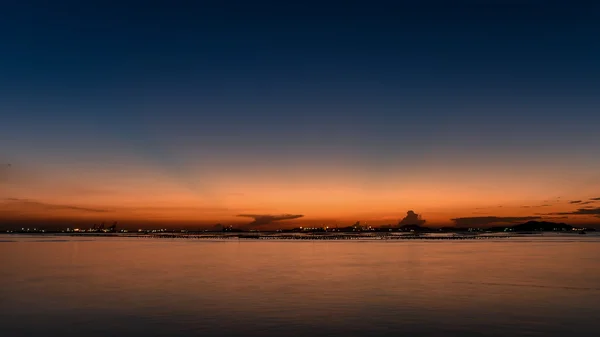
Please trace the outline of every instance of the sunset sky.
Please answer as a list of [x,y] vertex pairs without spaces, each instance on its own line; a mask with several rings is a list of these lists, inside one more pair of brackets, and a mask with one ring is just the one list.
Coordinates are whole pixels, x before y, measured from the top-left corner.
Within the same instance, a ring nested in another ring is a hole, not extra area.
[[275,228],[311,223],[348,224],[358,220],[375,224],[397,223],[411,209],[433,225],[485,226],[539,219],[571,223],[600,224],[600,6],[592,2],[528,1],[348,1],[197,1],[178,6],[169,1],[161,5],[144,1],[61,1],[26,1],[0,5],[0,187],[0,227],[26,222],[44,224],[63,222],[184,225],[252,222],[245,214],[264,216],[291,214],[303,217],[264,224]]

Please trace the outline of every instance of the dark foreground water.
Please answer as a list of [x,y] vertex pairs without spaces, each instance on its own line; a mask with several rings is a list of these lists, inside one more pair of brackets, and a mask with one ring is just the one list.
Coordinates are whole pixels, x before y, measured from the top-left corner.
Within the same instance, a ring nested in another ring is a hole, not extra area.
[[600,237],[584,236],[503,239],[497,241],[429,242],[221,242],[119,238],[25,237],[5,235],[0,237],[0,336],[293,336],[566,336],[597,336],[600,330]]

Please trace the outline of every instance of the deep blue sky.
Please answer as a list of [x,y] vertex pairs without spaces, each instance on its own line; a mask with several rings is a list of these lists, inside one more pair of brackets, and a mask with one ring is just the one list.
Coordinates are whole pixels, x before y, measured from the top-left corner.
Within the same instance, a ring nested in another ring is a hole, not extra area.
[[433,163],[459,166],[533,163],[571,165],[600,169],[600,7],[597,2],[557,1],[470,1],[3,1],[0,7],[0,160],[34,164],[118,161],[124,157],[139,157],[174,176],[185,177],[191,161],[219,161],[220,165],[264,165],[275,163],[357,165],[364,176],[376,176],[399,166],[420,168]]
[[370,1],[256,1],[109,2],[73,1],[17,1],[1,8],[0,82],[3,110],[12,115],[3,126],[16,131],[13,126],[64,122],[78,126],[82,130],[104,126],[104,132],[135,132],[126,126],[137,123],[142,113],[151,125],[160,122],[216,131],[233,122],[237,132],[259,138],[313,130],[337,132],[353,134],[360,132],[366,140],[375,140],[377,132],[414,135],[408,124],[429,124],[437,132],[451,124],[454,131],[491,131],[491,125],[506,124],[517,132],[520,125],[550,124],[550,128],[587,117],[587,124],[599,121],[597,109],[600,72],[599,5],[560,1],[425,1],[420,4]]

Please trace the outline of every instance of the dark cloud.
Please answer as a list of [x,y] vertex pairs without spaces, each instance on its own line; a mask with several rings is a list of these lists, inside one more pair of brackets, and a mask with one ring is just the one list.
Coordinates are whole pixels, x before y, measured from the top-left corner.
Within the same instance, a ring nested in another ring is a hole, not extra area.
[[584,205],[591,204],[595,203],[595,201],[587,201],[585,202],[581,202],[580,205]]
[[566,216],[556,216],[552,217],[545,217],[542,219],[547,220],[554,220],[567,219],[570,217]]
[[538,216],[514,217],[508,217],[486,216],[481,217],[464,217],[451,219],[457,227],[470,226],[485,226],[495,224],[499,224],[506,223],[511,224],[524,222],[528,221],[542,219]]
[[303,217],[303,215],[285,214],[280,215],[258,214],[239,214],[238,217],[246,217],[255,219],[250,223],[246,224],[244,227],[248,228],[252,228],[262,226],[278,221],[295,219]]
[[418,214],[411,210],[409,210],[404,218],[399,222],[399,226],[408,225],[422,225],[427,221],[422,219],[422,217]]
[[594,208],[580,208],[576,210],[571,212],[567,212],[553,213],[550,215],[600,215],[600,207],[596,207]]
[[573,204],[577,204],[582,203],[582,200],[573,200],[575,201],[571,201],[568,203]]
[[531,208],[531,206],[521,206],[521,208]]
[[90,208],[86,207],[82,207],[71,205],[51,204],[27,199],[13,198],[5,198],[4,201],[12,205],[15,205],[27,207],[34,207],[39,209],[50,210],[71,210],[89,212],[98,213],[102,213],[109,212],[109,210],[104,209]]
[[600,197],[596,197],[598,198],[590,198],[591,201],[600,201]]

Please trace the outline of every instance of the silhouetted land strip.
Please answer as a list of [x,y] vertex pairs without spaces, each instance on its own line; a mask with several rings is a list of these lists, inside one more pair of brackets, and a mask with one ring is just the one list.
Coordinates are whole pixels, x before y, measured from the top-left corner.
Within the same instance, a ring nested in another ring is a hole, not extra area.
[[386,225],[380,227],[360,226],[358,221],[354,226],[337,228],[323,227],[303,227],[270,231],[248,230],[226,226],[218,225],[210,229],[189,230],[185,229],[142,229],[131,231],[124,229],[117,231],[116,224],[108,228],[104,228],[103,224],[99,227],[94,227],[87,229],[54,229],[56,230],[23,228],[19,230],[9,230],[5,233],[14,234],[59,234],[63,235],[117,237],[127,236],[132,237],[140,236],[179,238],[211,238],[266,239],[305,240],[346,240],[372,238],[394,240],[460,240],[473,239],[504,238],[510,234],[540,234],[545,232],[586,234],[586,231],[596,231],[591,227],[577,228],[566,224],[541,221],[530,221],[525,223],[509,226],[482,228],[449,227],[435,228],[416,225],[400,225],[396,226]]
[[210,234],[206,235],[188,234],[159,234],[154,234],[140,235],[139,237],[166,239],[198,239],[221,240],[308,240],[312,241],[321,240],[408,240],[475,240],[498,239],[504,239],[512,237],[508,235],[469,235],[447,236],[410,235],[369,235],[353,234],[317,235],[291,235],[271,234],[265,233],[263,234],[249,235],[240,234],[236,235]]

